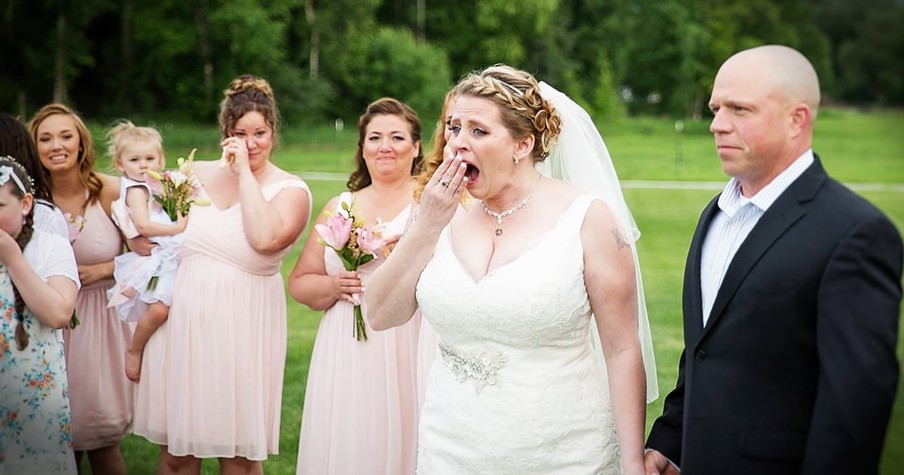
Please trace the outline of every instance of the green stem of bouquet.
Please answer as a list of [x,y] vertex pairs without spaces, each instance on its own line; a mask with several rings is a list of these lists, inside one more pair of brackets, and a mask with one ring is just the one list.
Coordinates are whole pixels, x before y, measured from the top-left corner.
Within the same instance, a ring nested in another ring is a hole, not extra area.
[[354,320],[355,320],[353,336],[359,341],[367,341],[368,337],[366,331],[366,326],[364,322],[362,310],[360,305],[354,305]]
[[[364,323],[362,310],[360,305],[354,305],[354,313],[353,336],[358,341],[367,341],[366,327]],[[360,257],[355,258],[347,247],[336,251],[346,270],[355,272],[360,265],[361,261]]]

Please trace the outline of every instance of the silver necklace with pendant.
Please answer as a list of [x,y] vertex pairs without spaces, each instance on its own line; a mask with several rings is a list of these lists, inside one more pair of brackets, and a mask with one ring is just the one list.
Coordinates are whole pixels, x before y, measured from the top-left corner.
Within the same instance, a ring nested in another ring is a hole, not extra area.
[[484,212],[490,216],[496,219],[497,225],[495,232],[495,236],[500,236],[504,233],[501,227],[504,218],[513,214],[526,205],[533,194],[533,191],[528,195],[515,206],[502,212],[498,213],[488,208],[485,202],[481,202]]

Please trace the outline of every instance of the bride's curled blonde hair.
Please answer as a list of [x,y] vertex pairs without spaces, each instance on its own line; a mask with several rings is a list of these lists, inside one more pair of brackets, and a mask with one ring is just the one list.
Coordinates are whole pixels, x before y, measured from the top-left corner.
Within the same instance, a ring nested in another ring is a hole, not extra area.
[[481,71],[472,73],[459,82],[454,91],[459,96],[469,96],[486,98],[500,105],[502,121],[513,137],[518,138],[533,136],[536,141],[531,156],[534,162],[544,161],[549,154],[551,148],[561,129],[561,120],[552,105],[541,96],[538,82],[531,74],[504,64],[496,64]]

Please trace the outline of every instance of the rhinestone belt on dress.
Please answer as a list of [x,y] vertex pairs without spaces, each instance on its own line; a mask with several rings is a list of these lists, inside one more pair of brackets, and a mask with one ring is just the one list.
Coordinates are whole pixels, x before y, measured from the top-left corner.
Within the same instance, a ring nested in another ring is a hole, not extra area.
[[482,389],[488,385],[495,385],[497,372],[504,366],[508,359],[502,352],[463,352],[449,346],[440,343],[439,347],[441,356],[445,365],[449,368],[460,384],[472,379],[476,392],[480,393]]

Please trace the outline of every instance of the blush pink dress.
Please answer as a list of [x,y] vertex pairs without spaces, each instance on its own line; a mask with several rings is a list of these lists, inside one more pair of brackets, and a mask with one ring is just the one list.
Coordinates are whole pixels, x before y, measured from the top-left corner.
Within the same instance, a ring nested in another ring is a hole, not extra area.
[[[77,297],[76,314],[81,323],[74,329],[64,331],[65,351],[72,419],[73,447],[76,451],[98,449],[118,444],[128,431],[132,416],[132,383],[126,378],[124,356],[132,335],[133,326],[119,319],[114,308],[108,308],[107,292],[116,282],[111,278],[81,287]],[[72,244],[77,263],[81,265],[90,265],[113,260],[124,249],[120,233],[99,202],[87,206],[85,213],[85,226]]]
[[[136,412],[134,432],[159,445],[167,445],[169,453],[179,456],[266,459],[269,454],[278,454],[281,404],[287,339],[286,300],[284,284],[280,271],[281,262],[292,245],[272,255],[259,254],[248,244],[243,226],[241,203],[222,210],[212,205],[192,207],[188,226],[184,233],[172,304],[167,322],[156,331],[147,344],[143,358],[141,378],[136,391]],[[268,202],[280,191],[288,187],[300,188],[310,193],[305,183],[297,178],[271,183],[261,191]],[[298,209],[299,213],[310,214],[310,210]]]
[[[385,331],[376,331],[367,326],[368,341],[358,341],[353,335],[353,304],[340,300],[324,312],[316,336],[308,373],[298,453],[297,473],[305,475],[326,474],[359,474],[392,475],[413,474],[415,470],[418,414],[416,381],[417,377],[416,359],[418,334],[421,317],[419,312],[404,325]],[[386,224],[385,235],[396,235],[403,231],[411,210],[410,206]],[[334,251],[325,248],[324,258],[327,274],[333,275],[345,269]],[[368,278],[384,260],[379,258],[358,268],[365,287]],[[351,193],[340,194],[340,201],[351,202]],[[365,321],[367,308],[363,306]]]

